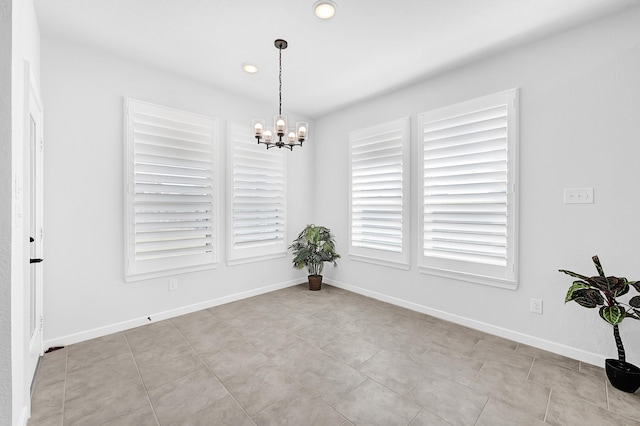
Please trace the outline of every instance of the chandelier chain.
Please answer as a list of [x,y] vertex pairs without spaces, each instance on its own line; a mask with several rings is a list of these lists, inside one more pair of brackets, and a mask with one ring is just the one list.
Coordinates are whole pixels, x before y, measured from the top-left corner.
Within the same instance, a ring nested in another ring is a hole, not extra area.
[[282,115],[282,48],[279,48],[279,100],[279,115]]

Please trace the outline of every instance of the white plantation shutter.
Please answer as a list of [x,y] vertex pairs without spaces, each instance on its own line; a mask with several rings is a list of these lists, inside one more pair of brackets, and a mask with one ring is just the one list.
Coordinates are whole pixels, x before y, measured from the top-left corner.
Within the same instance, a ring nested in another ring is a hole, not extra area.
[[251,132],[250,126],[236,123],[228,123],[230,164],[228,181],[230,198],[228,204],[228,262],[231,264],[282,256],[286,255],[285,224],[286,165],[283,150],[275,149],[268,150],[262,145],[258,145]]
[[515,191],[516,145],[516,91],[510,91],[421,114],[420,127],[424,144],[423,173],[423,249],[421,266],[433,273],[460,278],[511,288],[516,285],[516,196]]
[[217,144],[217,122],[211,118],[126,98],[125,113],[125,128],[126,178],[125,227],[126,277],[127,281],[163,276],[180,272],[198,270],[213,267],[217,261],[217,174],[215,167]]
[[409,123],[408,117],[395,121],[356,131],[350,133],[350,254],[355,259],[375,262],[403,268],[408,267],[409,246],[407,236],[409,224],[408,217],[408,185],[404,184],[408,177],[409,163],[408,159]]

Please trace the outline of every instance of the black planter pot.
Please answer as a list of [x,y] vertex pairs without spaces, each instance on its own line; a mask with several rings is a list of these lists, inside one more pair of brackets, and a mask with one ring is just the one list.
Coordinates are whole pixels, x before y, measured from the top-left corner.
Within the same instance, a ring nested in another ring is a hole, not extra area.
[[605,368],[607,376],[612,386],[619,390],[630,393],[634,393],[640,386],[640,368],[632,364],[615,359],[606,359],[605,364]]

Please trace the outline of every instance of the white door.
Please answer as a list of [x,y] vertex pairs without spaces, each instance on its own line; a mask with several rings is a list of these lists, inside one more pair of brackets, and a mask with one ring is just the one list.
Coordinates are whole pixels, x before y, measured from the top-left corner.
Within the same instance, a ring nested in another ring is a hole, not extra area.
[[30,266],[30,278],[24,282],[28,287],[25,292],[26,300],[29,304],[28,314],[29,316],[27,341],[29,345],[28,352],[25,357],[26,363],[26,374],[27,378],[33,378],[37,367],[39,359],[43,352],[43,343],[42,333],[43,323],[42,319],[43,305],[42,289],[43,285],[42,269],[43,249],[43,214],[42,205],[43,163],[42,159],[43,153],[43,135],[42,128],[43,118],[42,105],[30,72],[27,81],[29,92],[28,118],[29,128],[28,134],[30,151],[29,164],[29,206]]

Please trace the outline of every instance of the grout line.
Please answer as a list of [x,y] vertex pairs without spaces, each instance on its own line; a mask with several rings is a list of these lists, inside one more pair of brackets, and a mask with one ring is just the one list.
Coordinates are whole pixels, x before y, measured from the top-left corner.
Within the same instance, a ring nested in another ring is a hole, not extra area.
[[151,405],[152,412],[157,423],[157,425],[160,425],[159,419],[156,412],[154,405],[150,397],[147,385],[144,380],[140,372],[139,366],[135,356],[129,343],[127,335],[123,332],[124,337],[128,348],[132,357],[141,382],[142,382],[150,407]]
[[67,385],[68,365],[68,347],[65,347],[65,377],[63,389],[62,408],[62,420],[64,426],[65,414],[66,392]]
[[533,357],[533,358],[530,365],[529,369],[526,376],[526,379],[529,380],[529,377],[533,368],[535,362],[537,358],[535,357]]
[[475,422],[474,421],[474,425],[477,425],[479,421],[487,406],[490,399],[490,397],[487,397],[487,399],[484,405]]
[[548,398],[544,416],[543,421],[544,422],[546,423],[550,407],[551,397],[553,392],[553,388],[550,388],[550,390]]

